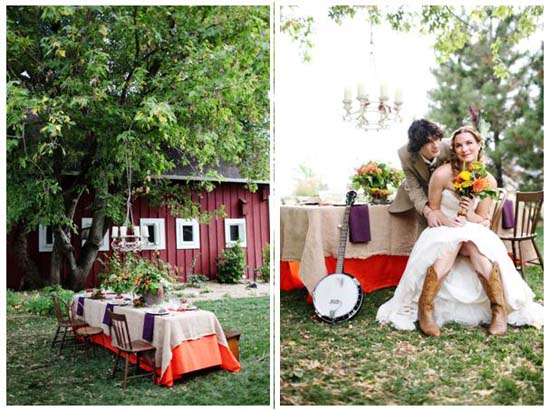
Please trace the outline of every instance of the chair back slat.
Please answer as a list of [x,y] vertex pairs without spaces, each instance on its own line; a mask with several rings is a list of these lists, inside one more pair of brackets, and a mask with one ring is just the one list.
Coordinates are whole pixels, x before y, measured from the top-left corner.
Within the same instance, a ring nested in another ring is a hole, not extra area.
[[60,323],[66,320],[67,319],[64,314],[61,305],[61,301],[58,295],[54,294],[51,295],[54,306],[57,321]]
[[111,336],[113,336],[113,329],[114,331],[114,335],[116,339],[116,345],[124,350],[132,350],[132,347],[129,330],[125,314],[120,314],[109,311],[109,314],[111,322]]
[[506,197],[506,191],[502,188],[498,188],[498,196],[495,202],[492,215],[491,220],[490,228],[493,232],[498,233],[499,227],[501,220],[502,212],[504,204]]
[[515,209],[516,223],[514,227],[514,237],[525,235],[531,235],[535,234],[540,217],[543,201],[543,191],[536,192],[518,192],[516,195],[516,202]]

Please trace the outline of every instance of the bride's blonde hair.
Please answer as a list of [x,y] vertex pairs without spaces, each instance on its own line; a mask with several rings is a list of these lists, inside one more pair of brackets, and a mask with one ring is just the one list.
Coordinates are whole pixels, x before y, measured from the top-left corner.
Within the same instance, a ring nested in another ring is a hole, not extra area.
[[483,153],[483,140],[481,135],[479,131],[475,128],[471,126],[462,126],[453,132],[451,137],[450,152],[450,162],[452,167],[453,175],[456,175],[462,171],[462,163],[459,161],[455,151],[454,144],[456,136],[463,133],[468,133],[472,135],[480,146],[480,149],[478,154],[477,161],[483,161],[484,158]]

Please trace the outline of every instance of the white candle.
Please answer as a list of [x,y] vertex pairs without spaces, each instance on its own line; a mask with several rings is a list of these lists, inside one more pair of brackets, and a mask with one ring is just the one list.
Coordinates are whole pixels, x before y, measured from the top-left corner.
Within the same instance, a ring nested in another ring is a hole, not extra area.
[[141,232],[142,236],[144,239],[148,239],[149,238],[148,233],[148,229],[146,225],[142,225],[141,228]]
[[352,92],[351,88],[347,87],[344,90],[344,100],[351,100],[352,98]]
[[401,88],[397,88],[395,94],[395,102],[398,103],[402,103],[403,101],[402,96],[402,92]]
[[134,236],[138,237],[142,236],[140,234],[140,227],[138,226],[134,226],[133,228],[133,232]]
[[389,87],[387,83],[385,82],[383,82],[380,87],[380,99],[385,100],[387,100],[389,97],[388,93]]
[[359,82],[357,89],[358,97],[366,97],[368,96],[365,83],[361,82],[360,84]]
[[112,237],[114,238],[118,238],[119,232],[119,227],[117,226],[113,226],[112,229]]
[[121,226],[120,229],[120,235],[123,239],[124,238],[127,236],[127,227],[125,226]]

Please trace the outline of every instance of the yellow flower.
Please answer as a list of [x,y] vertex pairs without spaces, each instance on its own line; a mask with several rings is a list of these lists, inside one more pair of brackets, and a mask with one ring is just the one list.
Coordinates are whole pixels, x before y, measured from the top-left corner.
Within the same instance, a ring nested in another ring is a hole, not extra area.
[[464,181],[469,181],[471,177],[471,172],[467,170],[463,170],[459,175],[460,178]]
[[454,182],[453,184],[455,189],[457,189],[461,187],[461,183],[458,182]]
[[479,162],[475,161],[477,162],[472,162],[472,170],[479,170],[483,168],[483,163]]

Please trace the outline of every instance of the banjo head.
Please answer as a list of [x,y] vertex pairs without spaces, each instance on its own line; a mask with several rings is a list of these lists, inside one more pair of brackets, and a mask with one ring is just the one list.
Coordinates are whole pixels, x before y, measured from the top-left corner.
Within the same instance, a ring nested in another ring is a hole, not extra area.
[[343,322],[352,318],[360,310],[363,300],[363,293],[359,282],[353,277],[347,274],[341,273],[336,273],[324,277],[316,286],[313,292],[313,302],[317,316],[322,320],[326,322],[333,323]]

